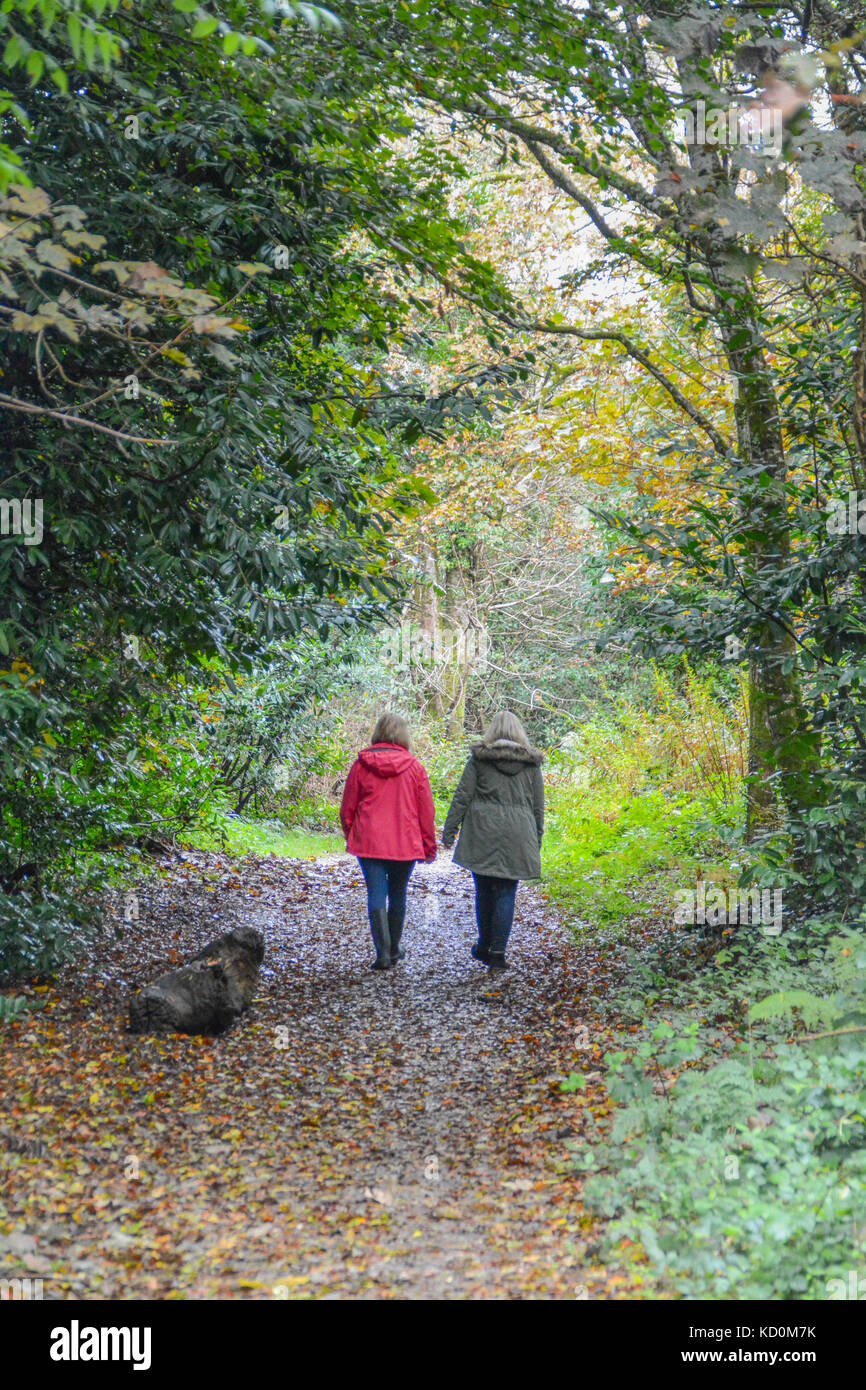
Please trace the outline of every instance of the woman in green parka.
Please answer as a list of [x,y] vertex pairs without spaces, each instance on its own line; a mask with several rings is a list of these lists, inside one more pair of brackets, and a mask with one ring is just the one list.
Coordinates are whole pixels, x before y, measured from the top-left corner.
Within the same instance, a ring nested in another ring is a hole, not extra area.
[[478,940],[472,948],[473,957],[495,969],[506,968],[505,952],[513,918],[518,880],[541,877],[540,852],[544,823],[543,754],[532,746],[518,717],[506,710],[494,715],[480,742],[474,745],[451,804],[443,829],[442,844],[449,849],[460,830],[453,861],[473,872]]

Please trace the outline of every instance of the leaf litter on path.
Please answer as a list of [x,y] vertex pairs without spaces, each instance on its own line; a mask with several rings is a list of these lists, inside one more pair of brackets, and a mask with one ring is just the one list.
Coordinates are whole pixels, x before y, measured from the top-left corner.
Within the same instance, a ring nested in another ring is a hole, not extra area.
[[[527,886],[521,887],[507,973],[494,977],[468,954],[475,935],[471,879],[444,858],[413,873],[405,933],[406,959],[392,972],[373,973],[363,885],[356,862],[344,855],[311,862],[197,853],[166,860],[158,881],[142,887],[137,916],[119,940],[107,931],[42,996],[46,1006],[0,1033],[4,1081],[0,1113],[0,1265],[5,1277],[40,1276],[48,1298],[603,1298],[628,1296],[634,1275],[598,1268],[591,1255],[598,1234],[581,1204],[579,1177],[570,1169],[568,1143],[580,1143],[584,1105],[602,1117],[608,1104],[600,1077],[580,1096],[562,1093],[559,1082],[576,1068],[598,1065],[603,1038],[577,1053],[574,1036],[591,1022],[583,996],[601,990],[609,964],[576,943]],[[254,1006],[222,1037],[133,1037],[125,1032],[129,994],[234,925],[252,925],[265,935],[266,953]]]

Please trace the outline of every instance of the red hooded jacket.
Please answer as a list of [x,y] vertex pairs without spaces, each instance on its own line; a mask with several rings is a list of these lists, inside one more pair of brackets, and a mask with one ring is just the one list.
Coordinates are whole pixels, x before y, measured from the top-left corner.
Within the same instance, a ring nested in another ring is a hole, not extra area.
[[348,851],[356,856],[398,860],[432,860],[437,855],[433,800],[428,776],[422,764],[400,745],[382,742],[362,750],[349,772],[343,793],[340,817]]

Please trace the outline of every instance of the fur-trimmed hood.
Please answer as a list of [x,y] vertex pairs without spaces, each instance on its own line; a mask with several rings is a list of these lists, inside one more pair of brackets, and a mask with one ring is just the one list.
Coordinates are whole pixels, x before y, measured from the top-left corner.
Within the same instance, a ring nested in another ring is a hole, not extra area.
[[541,751],[507,739],[499,739],[490,743],[475,741],[452,800],[442,833],[442,842],[448,848],[460,831],[453,861],[477,874],[504,879],[535,879],[541,876],[540,850],[544,827],[544,792]]
[[508,739],[497,739],[491,744],[480,741],[472,745],[472,756],[482,761],[495,762],[503,772],[515,773],[524,765],[541,765],[545,755],[538,749],[533,747],[527,748]]

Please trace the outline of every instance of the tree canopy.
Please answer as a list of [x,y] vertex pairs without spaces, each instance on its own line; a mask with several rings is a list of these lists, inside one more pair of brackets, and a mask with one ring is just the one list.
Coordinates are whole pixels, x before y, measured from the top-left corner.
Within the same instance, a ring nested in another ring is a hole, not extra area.
[[[4,853],[9,864],[102,843],[167,817],[158,801],[133,817],[122,798],[141,759],[148,708],[167,721],[181,684],[228,684],[263,661],[388,623],[416,584],[439,586],[444,609],[509,614],[503,589],[516,566],[540,597],[555,595],[557,642],[572,656],[588,637],[568,599],[576,508],[589,508],[609,547],[593,574],[612,584],[605,641],[724,662],[733,640],[748,666],[750,730],[747,824],[752,840],[784,834],[803,875],[858,884],[864,751],[860,530],[827,528],[827,505],[861,485],[866,465],[863,40],[856,10],[827,2],[799,10],[749,4],[477,3],[194,4],[194,0],[69,4],[13,0],[3,7],[0,281],[2,496],[0,644]],[[547,221],[530,254],[503,251],[531,199],[544,197]],[[436,696],[462,711],[469,670]]]

